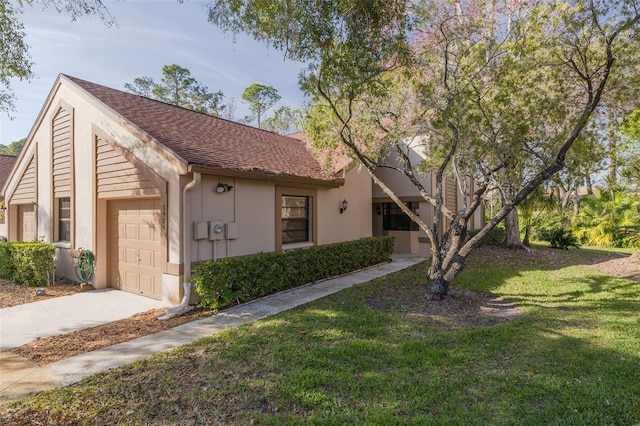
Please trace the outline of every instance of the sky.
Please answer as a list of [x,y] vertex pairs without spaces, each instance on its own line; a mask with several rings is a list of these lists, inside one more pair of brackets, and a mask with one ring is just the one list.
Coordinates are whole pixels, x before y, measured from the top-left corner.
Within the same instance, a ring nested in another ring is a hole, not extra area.
[[12,88],[17,98],[15,111],[8,115],[0,111],[0,144],[7,145],[28,135],[58,75],[62,73],[124,91],[124,85],[137,77],[148,76],[160,83],[163,65],[176,64],[190,70],[191,76],[214,92],[220,90],[225,94],[225,102],[234,97],[236,108],[235,116],[237,120],[248,114],[248,106],[240,100],[243,90],[255,82],[275,87],[282,98],[276,106],[300,107],[305,99],[298,86],[298,75],[304,65],[284,59],[283,53],[243,35],[234,36],[224,33],[208,21],[204,1],[185,1],[181,4],[176,0],[114,1],[108,0],[104,1],[118,25],[114,27],[105,26],[98,17],[83,17],[74,22],[67,16],[52,9],[43,10],[41,5],[26,7],[19,18],[24,25],[35,76],[30,82],[12,81]]

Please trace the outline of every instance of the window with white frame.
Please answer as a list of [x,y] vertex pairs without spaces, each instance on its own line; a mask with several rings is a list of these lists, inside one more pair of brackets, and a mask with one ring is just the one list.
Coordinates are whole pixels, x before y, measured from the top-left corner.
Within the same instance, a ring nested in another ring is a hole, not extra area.
[[69,242],[71,239],[71,204],[70,197],[65,197],[57,199],[58,205],[58,220],[57,227],[58,225],[57,241],[62,242]]

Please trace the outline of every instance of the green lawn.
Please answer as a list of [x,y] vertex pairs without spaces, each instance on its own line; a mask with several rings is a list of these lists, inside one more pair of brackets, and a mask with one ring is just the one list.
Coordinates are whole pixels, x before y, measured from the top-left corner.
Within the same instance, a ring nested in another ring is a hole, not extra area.
[[406,283],[424,282],[424,265],[353,288],[286,313],[206,339],[168,353],[87,379],[76,385],[21,401],[0,414],[8,421],[50,424],[231,424],[290,425],[304,424],[351,425],[359,424],[404,425],[640,425],[640,284],[610,277],[586,266],[593,259],[615,253],[589,249],[553,252],[545,259],[514,255],[471,259],[466,270],[454,284],[506,297],[526,310],[526,314],[511,322],[494,327],[458,328],[427,327],[396,313],[386,314],[367,307],[366,296],[382,286],[392,286],[400,291]]

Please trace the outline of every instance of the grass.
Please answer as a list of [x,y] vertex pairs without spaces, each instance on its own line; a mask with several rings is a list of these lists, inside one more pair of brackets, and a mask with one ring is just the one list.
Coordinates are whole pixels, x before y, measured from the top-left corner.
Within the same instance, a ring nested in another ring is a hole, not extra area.
[[503,296],[516,302],[527,314],[511,322],[494,327],[458,328],[425,327],[398,314],[386,314],[368,307],[366,296],[384,285],[401,289],[405,283],[423,281],[425,264],[382,278],[259,322],[228,331],[152,358],[89,378],[76,385],[46,393],[15,403],[0,413],[5,422],[56,424],[144,424],[377,425],[640,425],[640,284],[608,276],[583,265],[613,252],[583,249],[569,252],[553,252],[552,261],[511,255],[495,259],[473,259],[454,285]]

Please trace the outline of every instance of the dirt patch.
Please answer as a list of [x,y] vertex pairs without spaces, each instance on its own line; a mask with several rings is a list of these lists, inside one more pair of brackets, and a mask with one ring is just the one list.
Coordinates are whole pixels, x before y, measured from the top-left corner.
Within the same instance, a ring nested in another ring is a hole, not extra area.
[[593,264],[592,267],[606,274],[640,283],[640,252],[636,252],[630,256],[605,260],[600,260]]
[[156,317],[165,310],[155,309],[121,320],[65,334],[37,339],[10,351],[14,353],[31,360],[40,365],[44,365],[74,356],[162,331],[176,326],[212,315],[211,310],[198,309],[191,311],[181,316],[161,321]]
[[383,288],[367,296],[367,304],[371,307],[387,313],[395,312],[416,323],[427,326],[460,327],[491,326],[510,321],[525,313],[513,303],[481,293],[462,288],[450,287],[448,296],[443,300],[425,300],[425,285],[412,283],[402,286],[402,290],[395,288]]
[[[79,283],[74,283],[64,280],[58,280],[55,284],[41,288],[35,287],[28,287],[16,284],[10,281],[0,279],[0,308],[5,308],[27,303],[30,303],[56,297],[74,294],[82,291],[93,290],[92,286],[86,286],[82,289]],[[36,294],[38,289],[45,289],[43,294]]]

